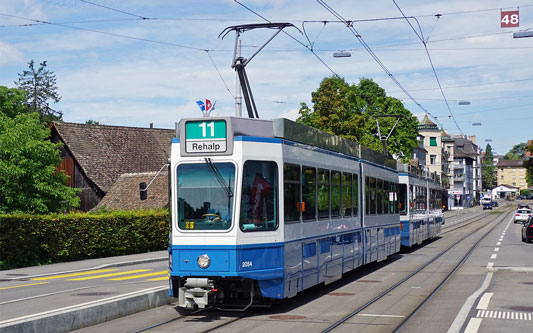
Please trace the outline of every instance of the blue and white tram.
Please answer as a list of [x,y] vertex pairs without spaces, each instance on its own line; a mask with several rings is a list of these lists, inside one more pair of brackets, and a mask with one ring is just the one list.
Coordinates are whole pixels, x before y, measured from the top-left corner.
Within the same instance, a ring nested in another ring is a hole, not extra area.
[[253,303],[291,297],[303,290],[320,283],[328,283],[340,278],[342,274],[366,263],[383,260],[400,250],[400,218],[397,200],[399,187],[396,161],[352,142],[285,119],[266,120],[225,117],[182,120],[178,126],[176,139],[172,140],[170,162],[170,194],[171,215],[169,257],[170,295],[178,298],[180,307],[192,309],[216,306],[248,306]]
[[444,222],[444,217],[442,211],[442,201],[441,196],[442,188],[437,174],[429,174],[425,170],[408,165],[398,165],[400,186],[399,191],[399,199],[401,230],[401,245],[407,247],[422,243],[424,241],[436,237],[441,231],[441,226]]

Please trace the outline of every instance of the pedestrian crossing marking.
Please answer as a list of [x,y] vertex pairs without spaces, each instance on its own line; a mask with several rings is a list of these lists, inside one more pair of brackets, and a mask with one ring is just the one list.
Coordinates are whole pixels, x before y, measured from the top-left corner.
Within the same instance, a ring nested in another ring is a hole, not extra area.
[[87,276],[79,278],[69,279],[67,280],[72,281],[80,281],[93,279],[109,277],[137,273],[149,271],[151,271],[151,269],[137,269],[139,270],[135,270],[120,272],[91,276]]
[[120,281],[124,280],[135,279],[144,277],[160,275],[165,274],[167,274],[168,271],[166,269],[165,271],[161,271],[157,272],[143,274],[130,276],[123,277],[117,278],[108,279],[106,280],[115,281]]
[[30,279],[32,280],[39,281],[43,280],[47,280],[63,278],[70,277],[86,275],[115,271],[119,270],[117,269],[102,269],[100,270],[89,271],[74,273],[66,274],[51,276],[35,278]]
[[492,318],[499,319],[520,320],[533,321],[533,317],[531,313],[516,312],[500,311],[478,310],[477,315],[478,318]]
[[0,288],[0,290],[9,289],[17,288],[22,287],[38,285],[45,284],[49,282],[40,282],[38,283],[29,284],[13,286],[8,287],[4,287]]

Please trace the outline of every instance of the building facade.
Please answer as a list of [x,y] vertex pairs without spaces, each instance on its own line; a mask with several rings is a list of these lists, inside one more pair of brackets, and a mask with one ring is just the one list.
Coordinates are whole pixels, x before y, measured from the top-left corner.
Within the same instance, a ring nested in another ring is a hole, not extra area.
[[501,159],[496,166],[497,170],[497,184],[502,185],[506,184],[511,186],[516,187],[520,190],[528,189],[526,178],[526,170],[524,166],[524,160],[505,160]]

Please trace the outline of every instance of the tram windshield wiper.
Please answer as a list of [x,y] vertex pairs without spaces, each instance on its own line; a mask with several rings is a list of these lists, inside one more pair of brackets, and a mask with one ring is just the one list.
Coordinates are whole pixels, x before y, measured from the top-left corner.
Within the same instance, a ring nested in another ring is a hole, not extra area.
[[226,183],[222,175],[216,166],[212,161],[211,158],[205,158],[205,163],[209,166],[209,170],[212,172],[220,186],[226,193],[227,197],[229,198],[233,197],[233,193],[229,184],[226,184]]

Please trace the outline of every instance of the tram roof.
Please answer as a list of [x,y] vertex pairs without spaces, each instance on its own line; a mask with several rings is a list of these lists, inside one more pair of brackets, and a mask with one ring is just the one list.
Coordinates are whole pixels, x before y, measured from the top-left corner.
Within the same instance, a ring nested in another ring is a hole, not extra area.
[[[279,118],[272,120],[252,119],[248,118],[230,117],[213,117],[210,119],[223,119],[229,123],[230,135],[237,136],[267,137],[278,138],[300,143],[336,152],[358,158],[396,170],[396,160],[381,153],[361,145],[358,143],[318,129],[283,118]],[[177,129],[176,137],[180,138],[180,133],[185,122],[192,121],[205,120],[210,118],[193,118],[189,119],[182,119]]]
[[355,157],[394,169],[396,169],[396,160],[381,153],[361,145],[358,143],[324,131],[302,124],[283,118],[278,118],[273,120],[274,136],[280,138],[313,146]]

